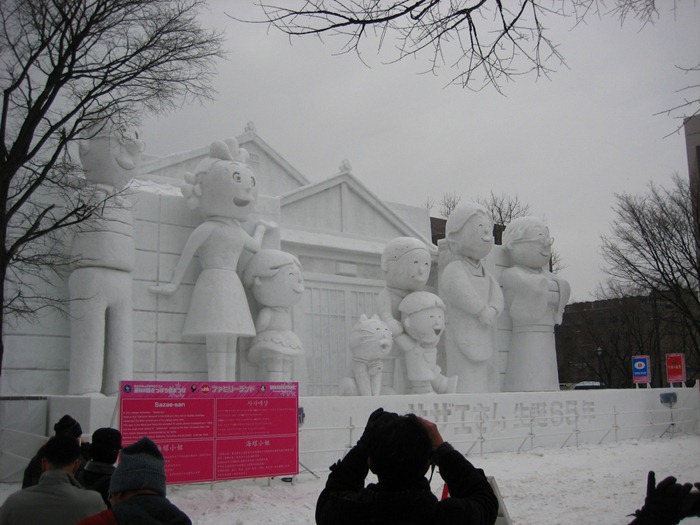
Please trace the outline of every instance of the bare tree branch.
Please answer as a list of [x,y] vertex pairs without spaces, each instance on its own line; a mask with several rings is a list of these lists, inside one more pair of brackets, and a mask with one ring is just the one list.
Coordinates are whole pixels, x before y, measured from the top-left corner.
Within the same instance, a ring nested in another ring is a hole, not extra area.
[[477,197],[475,201],[485,207],[490,213],[494,223],[505,226],[510,223],[513,219],[530,215],[531,211],[530,205],[522,202],[517,195],[513,197],[502,193],[497,196],[492,190],[487,198]]
[[36,284],[46,278],[47,272],[60,271],[67,261],[59,247],[64,230],[99,218],[119,195],[93,196],[83,194],[80,168],[69,159],[68,147],[71,142],[89,137],[89,130],[98,122],[109,120],[119,129],[135,127],[145,114],[167,111],[186,101],[206,99],[212,97],[211,81],[215,73],[214,61],[221,56],[222,35],[199,26],[197,17],[206,0],[2,0],[0,11],[0,260],[0,318],[5,321],[8,315],[30,315],[48,306],[61,307],[52,296],[39,294]]
[[461,199],[461,195],[457,195],[456,191],[452,190],[453,191],[444,193],[441,199],[440,204],[440,213],[443,218],[448,218],[452,211],[456,208],[459,203]]
[[263,20],[241,20],[247,22],[268,24],[290,36],[312,36],[340,39],[339,53],[356,53],[361,59],[366,45],[376,45],[377,52],[387,52],[391,63],[408,57],[425,58],[428,64],[427,72],[437,73],[444,67],[454,70],[450,83],[478,90],[490,84],[500,91],[502,83],[524,74],[546,76],[565,63],[556,43],[550,40],[544,21],[547,17],[571,18],[574,26],[592,14],[612,14],[623,22],[631,17],[643,24],[653,22],[658,15],[654,0],[616,0],[612,9],[607,10],[602,0],[522,0],[507,3],[500,0],[355,0],[350,2],[325,0],[288,0],[277,3],[262,1],[258,4],[263,12]]

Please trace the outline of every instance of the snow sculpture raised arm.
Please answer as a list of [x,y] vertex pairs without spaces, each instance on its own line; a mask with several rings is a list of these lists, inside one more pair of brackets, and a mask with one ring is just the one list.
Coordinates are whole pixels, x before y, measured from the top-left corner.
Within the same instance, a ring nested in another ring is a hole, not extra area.
[[497,381],[495,334],[496,320],[503,309],[503,296],[496,280],[484,267],[482,262],[493,247],[493,223],[486,209],[476,203],[465,203],[454,209],[446,222],[446,238],[449,250],[458,259],[448,263],[440,278],[439,293],[447,308],[446,351],[447,367],[458,374],[457,392],[485,392],[498,390]]
[[379,396],[381,391],[383,364],[381,360],[391,351],[392,339],[390,328],[375,314],[370,319],[363,314],[353,328],[348,341],[348,346],[352,355],[352,365],[346,376],[342,378],[339,387],[340,395],[357,396]]
[[510,391],[558,391],[559,387],[554,330],[554,325],[561,323],[563,312],[570,295],[569,283],[546,269],[550,261],[552,240],[546,225],[537,217],[522,217],[512,221],[506,228],[503,237],[503,247],[514,265],[502,272],[500,279],[509,313],[512,320],[512,331],[503,390]]
[[455,393],[457,385],[457,376],[448,378],[441,374],[441,369],[437,364],[437,345],[445,328],[445,305],[441,299],[434,294],[423,291],[417,291],[406,296],[399,305],[404,333],[395,338],[395,342],[403,350],[411,394],[438,393]]
[[137,134],[120,132],[108,122],[100,122],[88,131],[88,138],[80,143],[79,152],[87,183],[84,192],[91,202],[105,202],[101,216],[80,225],[74,233],[71,248],[74,269],[68,280],[70,303],[71,325],[71,350],[69,380],[69,393],[77,395],[115,395],[119,389],[119,381],[133,378],[132,296],[132,276],[135,254],[133,216],[129,200],[123,191],[132,178],[144,147]]
[[303,345],[292,329],[292,316],[291,307],[301,300],[304,287],[301,264],[295,256],[279,250],[264,249],[257,252],[247,264],[243,276],[244,285],[250,290],[258,303],[262,308],[257,316],[256,325],[257,334],[253,340],[248,357],[250,361],[257,364],[259,368],[258,380],[276,382],[292,381],[292,364],[295,357],[303,353]]
[[259,221],[252,237],[240,226],[253,210],[257,197],[256,178],[247,164],[247,152],[239,147],[234,138],[225,142],[215,142],[211,145],[209,156],[200,162],[193,174],[187,173],[182,191],[190,208],[199,210],[205,220],[191,234],[176,266],[170,283],[151,287],[151,292],[170,295],[176,291],[194,255],[198,253],[202,270],[195,283],[182,335],[206,337],[208,376],[210,381],[234,381],[236,376],[236,346],[238,336],[255,336],[255,328],[241,281],[236,271],[239,258],[244,249],[257,252],[266,229],[275,225]]

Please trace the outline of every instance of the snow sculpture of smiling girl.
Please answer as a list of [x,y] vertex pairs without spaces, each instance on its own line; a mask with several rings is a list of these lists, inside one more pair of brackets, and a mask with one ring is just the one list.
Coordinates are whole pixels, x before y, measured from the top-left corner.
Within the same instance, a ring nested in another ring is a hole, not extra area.
[[151,292],[168,295],[176,291],[194,255],[198,253],[202,269],[195,284],[183,330],[183,336],[206,336],[208,378],[212,381],[235,381],[237,337],[242,336],[254,336],[256,332],[245,293],[236,269],[239,258],[244,249],[257,252],[266,229],[274,225],[259,222],[252,237],[240,226],[251,212],[257,199],[256,181],[253,173],[246,163],[247,151],[238,148],[237,142],[232,139],[226,142],[216,142],[211,145],[209,156],[198,165],[194,173],[184,176],[187,183],[181,190],[190,208],[199,210],[205,220],[191,234],[176,266],[170,283],[151,287]]

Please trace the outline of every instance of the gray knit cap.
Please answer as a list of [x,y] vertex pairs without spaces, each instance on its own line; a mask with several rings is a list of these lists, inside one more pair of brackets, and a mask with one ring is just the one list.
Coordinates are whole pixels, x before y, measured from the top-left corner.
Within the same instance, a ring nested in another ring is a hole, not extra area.
[[109,488],[109,494],[127,491],[146,489],[154,490],[162,496],[166,496],[166,487],[165,462],[163,456],[154,442],[147,437],[143,437],[133,444],[123,448],[120,455],[119,463],[112,475]]

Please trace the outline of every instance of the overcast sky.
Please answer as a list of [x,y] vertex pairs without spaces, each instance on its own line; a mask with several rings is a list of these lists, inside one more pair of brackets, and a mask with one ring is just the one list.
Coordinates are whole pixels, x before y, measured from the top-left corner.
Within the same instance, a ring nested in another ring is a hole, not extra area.
[[[546,219],[566,269],[561,273],[572,285],[572,300],[585,301],[605,275],[601,270],[600,235],[609,232],[615,193],[644,191],[649,181],[668,186],[674,171],[688,176],[683,134],[672,134],[680,122],[665,115],[654,115],[683,101],[683,87],[700,82],[700,75],[688,76],[676,66],[693,67],[700,61],[700,6],[694,1],[658,2],[662,10],[658,23],[642,28],[633,19],[621,27],[616,18],[592,18],[574,29],[572,20],[546,19],[567,63],[548,79],[525,76],[503,86],[503,96],[490,88],[477,92],[446,85],[450,76],[419,75],[427,63],[411,59],[384,66],[368,46],[364,57],[373,65],[369,69],[353,55],[337,55],[338,44],[312,38],[290,41],[283,35],[262,25],[243,24],[226,18],[225,12],[249,19],[261,16],[248,0],[214,0],[203,24],[226,30],[228,59],[220,62],[216,101],[203,105],[191,105],[169,115],[147,120],[142,130],[149,154],[164,155],[184,151],[242,133],[246,122],[254,121],[258,134],[313,183],[335,175],[342,160],[349,159],[355,176],[383,200],[421,206],[430,198],[438,202],[445,192],[457,192],[465,201],[494,192],[512,195],[531,206],[533,214]],[[669,10],[672,3],[678,3],[675,13]],[[438,203],[432,215],[439,216]]]

